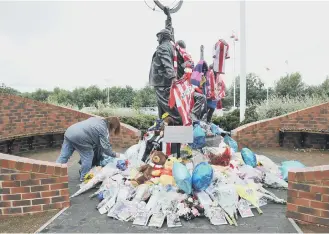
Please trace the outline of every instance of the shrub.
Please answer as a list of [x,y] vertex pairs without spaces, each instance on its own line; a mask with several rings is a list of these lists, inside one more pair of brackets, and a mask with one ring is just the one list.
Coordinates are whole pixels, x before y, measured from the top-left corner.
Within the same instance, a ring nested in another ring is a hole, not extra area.
[[249,123],[258,121],[259,119],[258,113],[256,111],[257,106],[252,106],[248,108],[247,108],[245,112],[245,118],[241,123],[240,125],[244,125]]
[[282,115],[309,107],[321,104],[329,101],[329,97],[324,95],[313,95],[311,96],[289,97],[282,97],[274,96],[270,97],[267,106],[266,100],[259,103],[256,108],[257,115],[259,120],[276,117]]
[[234,129],[239,126],[239,113],[240,113],[239,109],[237,109],[220,117],[218,116],[213,116],[212,121],[214,124],[218,125],[222,128],[227,131],[232,131],[230,130]]
[[245,114],[245,119],[240,124],[240,113],[239,109],[238,109],[223,115],[225,116],[218,117],[220,116],[214,116],[212,120],[213,123],[220,126],[222,128],[227,131],[230,131],[236,128],[245,124],[253,122],[258,121],[258,115],[256,112],[256,106],[252,106],[252,107],[247,108]]
[[143,131],[146,130],[153,125],[157,117],[157,116],[152,115],[148,115],[138,114],[140,115],[132,116],[124,116],[120,117],[120,121],[124,123],[132,126],[138,129]]

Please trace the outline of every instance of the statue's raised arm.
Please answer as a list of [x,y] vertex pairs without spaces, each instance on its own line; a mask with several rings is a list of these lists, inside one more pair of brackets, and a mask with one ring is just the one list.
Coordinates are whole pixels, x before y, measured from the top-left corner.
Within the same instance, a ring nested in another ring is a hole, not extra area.
[[172,26],[172,19],[170,13],[170,9],[167,7],[165,7],[163,11],[164,11],[164,12],[167,16],[167,18],[165,22],[165,28],[169,30],[171,32],[172,36],[172,40],[175,41],[174,38],[174,30]]

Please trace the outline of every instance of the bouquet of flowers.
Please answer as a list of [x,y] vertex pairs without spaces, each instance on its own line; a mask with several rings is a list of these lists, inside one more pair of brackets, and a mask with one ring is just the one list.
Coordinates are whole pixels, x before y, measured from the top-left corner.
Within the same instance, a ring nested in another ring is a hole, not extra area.
[[177,207],[178,209],[178,210],[177,214],[181,217],[187,221],[188,221],[195,218],[199,216],[203,216],[204,214],[204,209],[202,205],[201,205],[196,197],[188,197],[180,202]]

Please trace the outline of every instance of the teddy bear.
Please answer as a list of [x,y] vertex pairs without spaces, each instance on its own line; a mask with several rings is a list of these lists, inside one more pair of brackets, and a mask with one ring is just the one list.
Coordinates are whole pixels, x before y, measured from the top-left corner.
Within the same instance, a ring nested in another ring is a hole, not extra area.
[[159,177],[161,174],[160,168],[161,170],[167,159],[166,155],[163,152],[159,151],[152,151],[150,155],[150,162],[138,168],[139,175],[134,178],[136,179],[131,180],[131,184],[135,186],[139,186],[137,185],[143,184],[149,181],[153,178],[155,177]]
[[161,174],[159,179],[159,183],[163,185],[175,185],[175,181],[173,177],[172,172],[173,166],[175,162],[182,162],[182,159],[178,159],[174,157],[168,157],[164,165],[164,168],[159,170],[161,171]]

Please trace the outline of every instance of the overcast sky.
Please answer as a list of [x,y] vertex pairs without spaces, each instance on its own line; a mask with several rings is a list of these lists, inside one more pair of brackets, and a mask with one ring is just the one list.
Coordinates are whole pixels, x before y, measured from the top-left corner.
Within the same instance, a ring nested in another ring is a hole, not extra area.
[[[152,54],[157,47],[156,33],[164,27],[165,14],[158,12],[153,12],[141,1],[112,1],[108,2],[0,2],[0,82],[22,91],[32,91],[38,88],[52,90],[55,86],[70,89],[80,86],[98,85],[105,88],[107,78],[110,85],[130,85],[136,88],[141,88],[147,83]],[[247,21],[247,72],[254,72],[270,85],[284,73],[296,71],[301,72],[305,82],[309,84],[320,84],[329,72],[329,35],[328,31],[329,13],[329,2],[277,1],[247,1],[246,7]],[[191,1],[185,0],[181,10],[172,16],[176,40],[183,39],[196,63],[199,59],[199,48],[202,43],[205,47],[205,59],[211,63],[212,46],[220,37],[230,41],[229,35],[234,31],[239,35],[239,1]],[[231,45],[231,59],[227,61],[225,78],[228,84],[232,82],[234,53]],[[239,43],[236,47],[236,71],[239,72]],[[269,67],[272,71],[266,72],[265,67]],[[146,1],[153,7],[153,1]],[[288,60],[288,66],[284,61]]]

